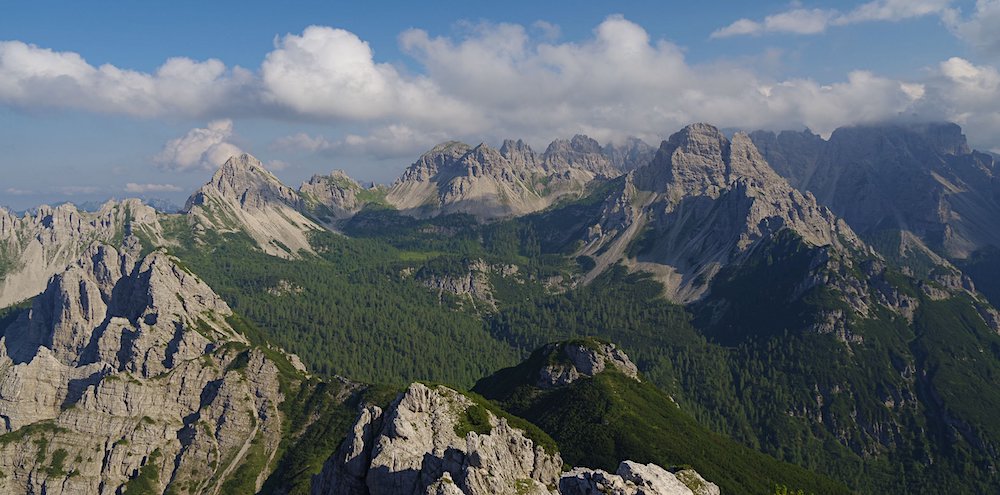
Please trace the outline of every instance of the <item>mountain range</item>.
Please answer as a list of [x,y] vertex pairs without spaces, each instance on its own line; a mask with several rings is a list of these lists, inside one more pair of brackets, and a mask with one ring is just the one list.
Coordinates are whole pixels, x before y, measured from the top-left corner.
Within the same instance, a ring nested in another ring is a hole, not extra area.
[[392,185],[363,186],[342,172],[315,176],[293,190],[248,154],[231,157],[177,214],[162,214],[136,200],[108,203],[92,214],[64,205],[19,216],[0,211],[0,418],[0,484],[9,493],[770,493],[800,489],[807,493],[997,491],[1000,391],[1000,327],[995,280],[1000,262],[1000,191],[994,155],[970,150],[956,124],[876,125],[839,128],[827,140],[808,131],[725,133],[708,124],[691,124],[654,148],[636,139],[604,146],[584,135],[552,142],[542,154],[516,139],[496,148],[447,141],[420,156]]

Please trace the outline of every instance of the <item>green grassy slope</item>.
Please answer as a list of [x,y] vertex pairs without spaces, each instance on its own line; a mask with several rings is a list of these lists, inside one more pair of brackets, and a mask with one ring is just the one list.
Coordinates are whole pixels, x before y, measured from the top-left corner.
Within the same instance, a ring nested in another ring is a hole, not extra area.
[[846,487],[824,477],[752,450],[699,425],[687,415],[664,393],[648,382],[639,382],[615,371],[607,371],[557,389],[541,390],[533,386],[540,368],[552,358],[541,348],[528,361],[514,368],[509,368],[479,382],[474,390],[497,402],[511,412],[534,422],[557,441],[565,463],[614,471],[621,461],[653,462],[667,467],[689,465],[709,480],[719,485],[724,493],[772,494],[778,484],[818,494],[850,493]]

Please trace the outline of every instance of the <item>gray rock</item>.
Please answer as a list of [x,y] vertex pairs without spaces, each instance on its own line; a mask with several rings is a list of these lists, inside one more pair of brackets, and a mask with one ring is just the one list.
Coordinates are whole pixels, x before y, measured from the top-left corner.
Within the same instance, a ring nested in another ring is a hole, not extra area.
[[[621,172],[597,142],[585,136],[576,136],[571,140],[558,140],[549,145],[545,153],[537,154],[523,141],[506,140],[498,150],[483,143],[474,147],[454,141],[440,144],[414,162],[388,190],[387,201],[405,214],[421,217],[452,213],[468,213],[483,221],[532,213],[543,209],[564,198],[580,197],[587,191],[586,186],[596,178],[617,177]],[[629,141],[624,147],[611,149],[608,153],[623,163],[633,160],[642,160],[643,154],[637,142]]]
[[192,228],[197,236],[209,230],[217,232],[243,232],[250,236],[265,253],[284,258],[298,258],[300,251],[312,252],[309,236],[311,232],[325,230],[302,213],[307,205],[296,191],[284,185],[255,158],[247,153],[229,158],[213,176],[210,182],[203,186],[187,200],[184,211]]
[[569,343],[551,344],[545,348],[547,354],[556,354],[555,362],[541,368],[536,385],[540,388],[553,388],[567,385],[583,377],[591,377],[610,368],[638,381],[638,368],[621,349],[614,344],[589,340],[582,343]]
[[362,411],[352,433],[314,481],[313,494],[408,494],[421,495],[427,493],[502,494],[529,493],[546,494],[556,485],[562,464],[558,453],[549,453],[526,437],[523,431],[510,426],[506,420],[484,410],[488,432],[464,431],[463,426],[469,421],[466,410],[477,406],[466,396],[447,388],[412,384],[381,417],[380,425],[373,410]]
[[379,186],[373,186],[367,190],[345,172],[341,170],[336,170],[328,175],[314,175],[300,186],[299,193],[303,200],[303,205],[317,217],[329,217],[330,222],[348,219],[362,209],[369,201],[363,196],[367,192],[371,197],[386,193],[385,187]]
[[[168,255],[156,251],[139,260],[133,253],[94,243],[83,256],[50,281],[46,289],[0,338],[0,414],[3,431],[23,432],[21,436],[0,446],[0,490],[4,493],[117,493],[142,470],[158,471],[157,491],[164,491],[169,482],[198,493],[215,492],[254,451],[271,457],[281,440],[280,394],[277,367],[256,349],[245,350],[247,340],[224,321],[231,310],[205,283],[179,266]],[[64,458],[61,470],[48,465],[57,453]],[[231,366],[242,353],[241,366]]]
[[120,202],[108,201],[95,213],[80,212],[73,204],[64,204],[53,208],[45,205],[19,219],[0,207],[0,307],[5,307],[37,295],[45,289],[47,280],[82,255],[94,241],[118,245],[131,234],[140,235],[154,244],[162,243],[162,230],[154,210],[134,198]]
[[[716,495],[720,493],[717,486],[706,481],[693,470],[683,470],[676,475],[654,464],[641,464],[630,461],[625,461],[620,464],[616,474],[610,474],[605,471],[582,468],[576,468],[566,473],[561,477],[559,485],[560,494],[565,495],[690,495],[695,494]],[[692,490],[691,485],[695,485],[697,491]]]
[[890,228],[912,233],[937,252],[950,258],[962,258],[987,245],[1000,246],[1000,204],[997,200],[997,160],[991,155],[970,150],[960,126],[951,123],[863,125],[839,128],[825,141],[810,133],[780,133],[756,132],[750,135],[767,160],[799,190],[813,192],[821,204],[831,208],[857,231],[865,235]]

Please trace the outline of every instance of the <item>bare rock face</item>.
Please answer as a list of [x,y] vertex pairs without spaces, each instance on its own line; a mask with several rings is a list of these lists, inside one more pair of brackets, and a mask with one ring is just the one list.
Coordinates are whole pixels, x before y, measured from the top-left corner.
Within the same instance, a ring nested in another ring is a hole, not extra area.
[[373,186],[367,189],[349,176],[343,170],[337,170],[328,175],[314,175],[300,186],[299,191],[307,210],[311,211],[317,218],[327,218],[331,223],[349,218],[358,212],[367,204],[374,201],[376,202],[387,192],[383,186]]
[[105,242],[119,247],[125,238],[131,235],[143,238],[148,242],[155,243],[162,241],[162,231],[154,209],[135,199],[130,199],[120,202],[108,201],[95,213],[82,212],[70,203],[55,207],[41,206],[34,213],[18,218],[0,208],[0,307],[5,307],[37,295],[43,291],[47,280],[77,258],[94,242]]
[[813,247],[830,246],[835,249],[862,251],[867,249],[854,232],[828,209],[818,205],[811,195],[799,193],[769,167],[746,135],[737,133],[730,141],[715,127],[706,124],[692,124],[663,142],[653,162],[627,175],[623,186],[608,197],[601,223],[592,226],[581,253],[593,257],[598,263],[591,277],[623,258],[631,265],[655,274],[665,286],[667,298],[680,303],[694,302],[705,296],[712,280],[722,267],[740,262],[758,245],[788,228]]
[[301,213],[307,206],[297,192],[281,183],[276,177],[264,168],[260,161],[248,154],[230,157],[213,176],[210,182],[202,187],[188,199],[184,210],[196,234],[211,230],[222,233],[242,231],[249,235],[265,253],[285,258],[297,258],[301,249],[312,253],[308,233],[323,229]]
[[272,456],[280,442],[281,429],[278,369],[262,352],[248,348],[246,339],[224,320],[232,311],[206,284],[159,251],[138,259],[134,253],[95,243],[76,262],[51,279],[44,293],[7,328],[0,339],[0,412],[5,441],[0,442],[0,490],[4,493],[119,493],[140,474],[159,493],[170,487],[179,493],[215,493],[250,456]]
[[608,369],[612,369],[638,381],[638,369],[625,353],[613,343],[598,342],[592,339],[580,342],[573,342],[550,344],[545,348],[545,354],[553,357],[552,362],[540,369],[537,386],[544,389],[564,386],[584,377],[591,377]]
[[489,264],[480,258],[475,260],[468,260],[463,263],[464,270],[456,273],[437,273],[426,268],[417,272],[415,276],[424,286],[442,293],[446,292],[463,298],[471,303],[475,309],[482,305],[491,310],[496,310],[496,301],[494,297],[491,276],[515,277],[519,270],[518,265],[506,264]]
[[612,178],[621,174],[621,170],[616,167],[597,141],[585,135],[577,135],[569,140],[559,139],[552,142],[547,148],[543,156],[543,162],[546,169],[554,171],[572,169],[578,169],[587,171],[599,177]]
[[473,147],[457,142],[442,143],[422,156],[390,187],[386,200],[406,214],[423,217],[452,213],[467,213],[484,220],[527,213],[542,209],[551,203],[536,186],[543,174],[536,164],[534,154],[525,144],[518,150],[515,143],[504,147],[507,157],[500,151],[483,144]]
[[655,156],[657,149],[637,138],[633,137],[629,137],[620,143],[613,142],[605,145],[602,151],[608,158],[614,168],[624,173],[635,170],[648,164]]
[[391,187],[386,198],[387,202],[406,214],[423,217],[452,213],[467,213],[484,220],[528,214],[549,207],[560,199],[578,197],[586,193],[588,184],[597,179],[609,179],[621,175],[622,168],[631,169],[647,162],[652,156],[652,148],[634,137],[619,145],[609,145],[603,149],[597,141],[579,134],[569,140],[556,140],[549,145],[544,153],[537,154],[522,140],[505,140],[499,150],[483,144],[474,147],[458,142],[449,142],[440,144],[413,163]]
[[412,385],[384,412],[372,407],[363,409],[352,432],[335,455],[326,463],[321,474],[314,479],[312,494],[423,494],[427,493],[500,494],[547,494],[553,492],[563,465],[558,453],[549,453],[526,436],[524,432],[509,425],[506,419],[497,417],[462,394],[441,386],[432,388],[418,383]]
[[654,464],[641,464],[630,461],[625,461],[620,464],[616,474],[611,474],[601,470],[592,470],[584,468],[576,468],[563,475],[559,484],[560,493],[565,495],[716,495],[720,493],[719,487],[706,481],[693,470],[685,470],[674,474]]

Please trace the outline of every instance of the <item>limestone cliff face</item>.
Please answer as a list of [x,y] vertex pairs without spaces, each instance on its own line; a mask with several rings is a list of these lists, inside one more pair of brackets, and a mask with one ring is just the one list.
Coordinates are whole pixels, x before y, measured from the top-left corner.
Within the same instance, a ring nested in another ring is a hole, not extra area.
[[810,133],[783,132],[777,135],[767,132],[754,132],[751,137],[769,161],[799,190],[812,192],[820,203],[829,207],[864,236],[888,229],[910,232],[940,254],[952,258],[962,258],[987,245],[1000,246],[1000,191],[996,159],[991,155],[970,150],[960,127],[953,123],[912,125],[874,125],[839,128],[825,141]]
[[34,212],[19,218],[0,208],[0,307],[5,307],[34,296],[42,292],[49,277],[61,271],[84,252],[92,242],[119,243],[128,234],[133,233],[153,242],[162,241],[162,231],[154,209],[133,198],[119,202],[107,202],[95,213],[82,212],[70,203],[55,207],[41,206]]
[[535,156],[527,148],[516,152],[508,146],[510,160],[499,151],[484,144],[474,147],[450,141],[436,147],[416,161],[389,189],[387,201],[403,212],[417,216],[432,216],[451,213],[467,213],[482,219],[489,219],[527,213],[541,209],[551,203],[536,186],[542,174],[534,165]]
[[407,214],[425,216],[453,213],[468,213],[482,220],[521,215],[541,210],[564,198],[581,196],[594,179],[609,179],[619,176],[623,169],[632,169],[652,157],[649,146],[634,138],[620,144],[603,147],[596,141],[586,136],[576,135],[571,140],[554,140],[543,153],[537,153],[521,140],[506,140],[498,150],[484,144],[473,147],[459,142],[443,143],[422,156],[404,172],[388,191],[387,202]]
[[562,473],[562,461],[558,453],[550,452],[530,439],[527,434],[460,393],[442,386],[431,387],[413,383],[385,412],[374,406],[363,407],[349,435],[313,480],[312,495],[391,494],[421,495],[554,494],[558,493],[570,495],[611,493],[625,495],[652,494],[719,495],[718,487],[690,469],[673,473],[653,464],[640,464],[629,461],[622,462],[617,474],[583,468]]
[[693,124],[675,134],[662,144],[654,160],[648,165],[628,174],[620,187],[607,198],[601,222],[591,227],[582,253],[598,259],[597,272],[622,258],[655,274],[666,284],[668,298],[683,303],[698,300],[705,295],[712,280],[722,267],[739,262],[759,244],[772,238],[782,229],[789,229],[813,247],[827,246],[840,251],[863,251],[867,248],[850,228],[808,194],[799,193],[769,167],[746,135],[738,133],[731,141],[715,128],[706,124]]
[[609,159],[613,167],[622,173],[626,173],[644,166],[648,164],[655,156],[657,149],[654,147],[635,137],[630,137],[619,143],[613,142],[608,144],[603,147],[603,152]]
[[281,422],[277,406],[282,401],[275,365],[260,352],[248,348],[246,339],[224,320],[232,311],[208,286],[160,251],[138,260],[134,253],[95,243],[75,262],[50,281],[44,293],[5,330],[0,341],[0,428],[8,434],[0,436],[0,491],[7,493],[118,493],[140,474],[158,494],[170,485],[179,493],[214,493],[250,455],[272,456],[280,440]]
[[561,477],[559,486],[561,495],[719,495],[721,492],[718,486],[703,479],[695,470],[687,469],[674,473],[654,464],[642,464],[630,461],[624,461],[620,465],[616,473],[612,474],[602,470],[594,470],[583,468],[575,468]]
[[382,204],[386,191],[384,186],[373,186],[366,188],[350,177],[343,171],[337,170],[328,175],[315,175],[301,185],[298,191],[303,199],[305,207],[317,217],[332,223],[349,218],[358,212],[366,205],[372,203]]
[[417,383],[412,385],[385,411],[370,406],[362,411],[353,429],[338,451],[326,464],[313,483],[313,494],[358,494],[385,495],[439,493],[488,494],[546,494],[554,492],[563,465],[558,453],[550,453],[527,437],[523,431],[511,426],[506,419],[497,417],[462,394],[445,387],[430,387]]
[[309,233],[323,228],[302,214],[306,206],[301,197],[296,191],[284,185],[275,176],[265,169],[259,160],[248,154],[241,154],[226,161],[207,184],[202,187],[187,200],[185,212],[196,235],[211,230],[221,233],[242,231],[249,235],[265,253],[285,258],[297,258],[300,250],[312,252],[309,240]]

